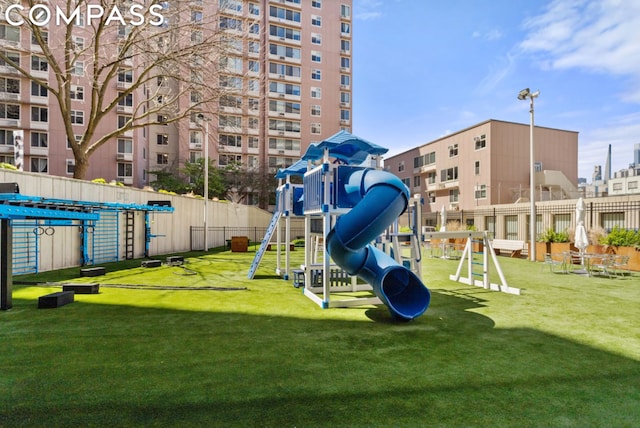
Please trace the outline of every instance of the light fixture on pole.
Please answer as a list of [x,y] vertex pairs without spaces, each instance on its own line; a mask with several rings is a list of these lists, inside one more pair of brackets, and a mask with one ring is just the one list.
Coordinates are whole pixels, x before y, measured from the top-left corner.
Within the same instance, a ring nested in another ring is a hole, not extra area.
[[530,92],[529,88],[525,88],[519,92],[518,97],[519,100],[523,100],[530,99],[530,199],[530,249],[529,254],[531,262],[536,260],[536,218],[535,193],[535,168],[534,145],[534,98],[538,97],[541,91]]
[[204,122],[204,189],[203,194],[204,204],[203,227],[204,225],[204,251],[207,252],[208,250],[208,227],[207,223],[208,215],[208,193],[209,171],[209,128],[208,123],[211,119],[206,117],[202,114],[198,114],[199,119]]

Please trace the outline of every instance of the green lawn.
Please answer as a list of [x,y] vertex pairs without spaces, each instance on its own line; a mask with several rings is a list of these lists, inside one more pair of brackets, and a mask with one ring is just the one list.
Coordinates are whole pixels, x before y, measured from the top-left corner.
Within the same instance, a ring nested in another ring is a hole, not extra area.
[[[371,427],[470,426],[557,427],[634,427],[640,425],[640,276],[617,279],[593,278],[541,272],[541,264],[500,257],[509,284],[524,291],[519,297],[449,281],[457,266],[456,260],[424,259],[424,280],[432,292],[432,303],[425,315],[409,323],[393,324],[385,306],[322,310],[289,283],[275,277],[275,252],[267,252],[254,281],[245,278],[253,253],[220,252],[212,255],[190,254],[185,267],[140,268],[139,261],[107,266],[107,276],[77,279],[78,269],[20,277],[16,281],[63,281],[100,282],[99,295],[76,295],[74,303],[57,309],[37,309],[37,297],[61,289],[57,286],[14,285],[13,310],[0,313],[0,426],[111,426]],[[230,290],[192,290],[197,287],[222,287]],[[292,258],[298,264],[303,251],[295,250]]]

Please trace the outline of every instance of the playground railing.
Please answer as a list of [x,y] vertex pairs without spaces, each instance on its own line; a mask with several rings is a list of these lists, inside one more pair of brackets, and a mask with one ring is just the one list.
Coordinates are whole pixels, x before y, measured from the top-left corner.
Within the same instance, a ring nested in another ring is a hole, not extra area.
[[[249,238],[250,244],[250,250],[252,249],[251,245],[259,245],[265,234],[267,229],[266,227],[232,227],[223,226],[219,227],[208,227],[208,247],[213,248],[225,246],[229,246],[232,236],[245,236]],[[204,226],[190,226],[190,247],[192,251],[204,250]],[[304,238],[304,228],[292,228],[290,233],[291,239]],[[285,232],[283,227],[281,232],[281,241],[284,242],[285,238]],[[275,242],[278,237],[274,235],[271,240]]]

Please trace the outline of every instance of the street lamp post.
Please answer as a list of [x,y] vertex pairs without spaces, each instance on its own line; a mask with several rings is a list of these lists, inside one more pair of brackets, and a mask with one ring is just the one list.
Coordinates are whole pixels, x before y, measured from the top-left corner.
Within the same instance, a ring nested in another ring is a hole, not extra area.
[[519,100],[523,100],[530,99],[530,252],[530,261],[536,261],[536,247],[535,243],[536,231],[536,217],[535,194],[535,168],[534,145],[534,98],[538,97],[540,93],[539,89],[531,94],[529,88],[525,88],[519,92],[518,97]]
[[203,216],[204,236],[204,251],[207,252],[208,250],[208,227],[207,223],[208,215],[208,195],[209,173],[209,127],[208,123],[210,119],[199,113],[198,118],[204,122],[204,184],[204,190],[203,194],[204,198],[204,212]]

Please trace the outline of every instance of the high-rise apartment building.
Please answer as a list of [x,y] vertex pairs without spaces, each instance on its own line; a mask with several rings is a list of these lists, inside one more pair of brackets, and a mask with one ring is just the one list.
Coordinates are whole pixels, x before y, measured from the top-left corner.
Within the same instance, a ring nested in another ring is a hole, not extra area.
[[[214,57],[190,57],[181,64],[180,73],[194,77],[203,69],[216,70],[216,84],[225,89],[217,100],[200,105],[197,90],[182,91],[183,80],[157,75],[117,102],[117,107],[106,114],[94,132],[93,140],[116,130],[121,130],[92,153],[85,179],[102,178],[142,188],[154,180],[153,171],[177,172],[185,163],[203,157],[207,131],[209,156],[218,167],[238,162],[249,168],[267,167],[274,170],[294,163],[312,142],[320,141],[342,129],[350,130],[352,123],[352,0],[193,0],[186,2],[166,2],[165,8],[179,3],[184,9],[182,17],[189,25],[177,26],[193,44],[206,34],[218,31],[228,46]],[[22,130],[24,141],[24,170],[63,176],[73,176],[74,158],[61,117],[59,102],[33,80],[21,75],[6,61],[0,61],[0,162],[14,163],[14,136]],[[54,82],[56,71],[42,58],[40,47],[27,27],[13,25],[0,13],[0,49],[37,78]],[[77,139],[84,135],[92,107],[92,85],[85,75],[88,66],[79,55],[74,64],[69,113]],[[154,102],[163,103],[164,94],[182,93],[175,103],[176,112],[199,105],[180,121],[163,124],[163,112],[146,116],[147,125],[128,129],[125,124],[137,113],[152,111]],[[131,64],[123,61],[114,79],[106,83],[105,91],[117,94],[135,84],[141,69],[134,56]],[[48,45],[54,51],[65,44],[65,29],[52,20],[44,27]],[[127,37],[128,27],[115,23],[111,32],[101,36],[113,44],[103,52],[107,55],[120,49],[118,43]],[[75,26],[71,42],[81,50],[92,42],[86,28],[84,10],[79,16],[82,25]],[[165,23],[166,28],[176,24],[173,18]],[[51,9],[61,1],[49,1]]]

